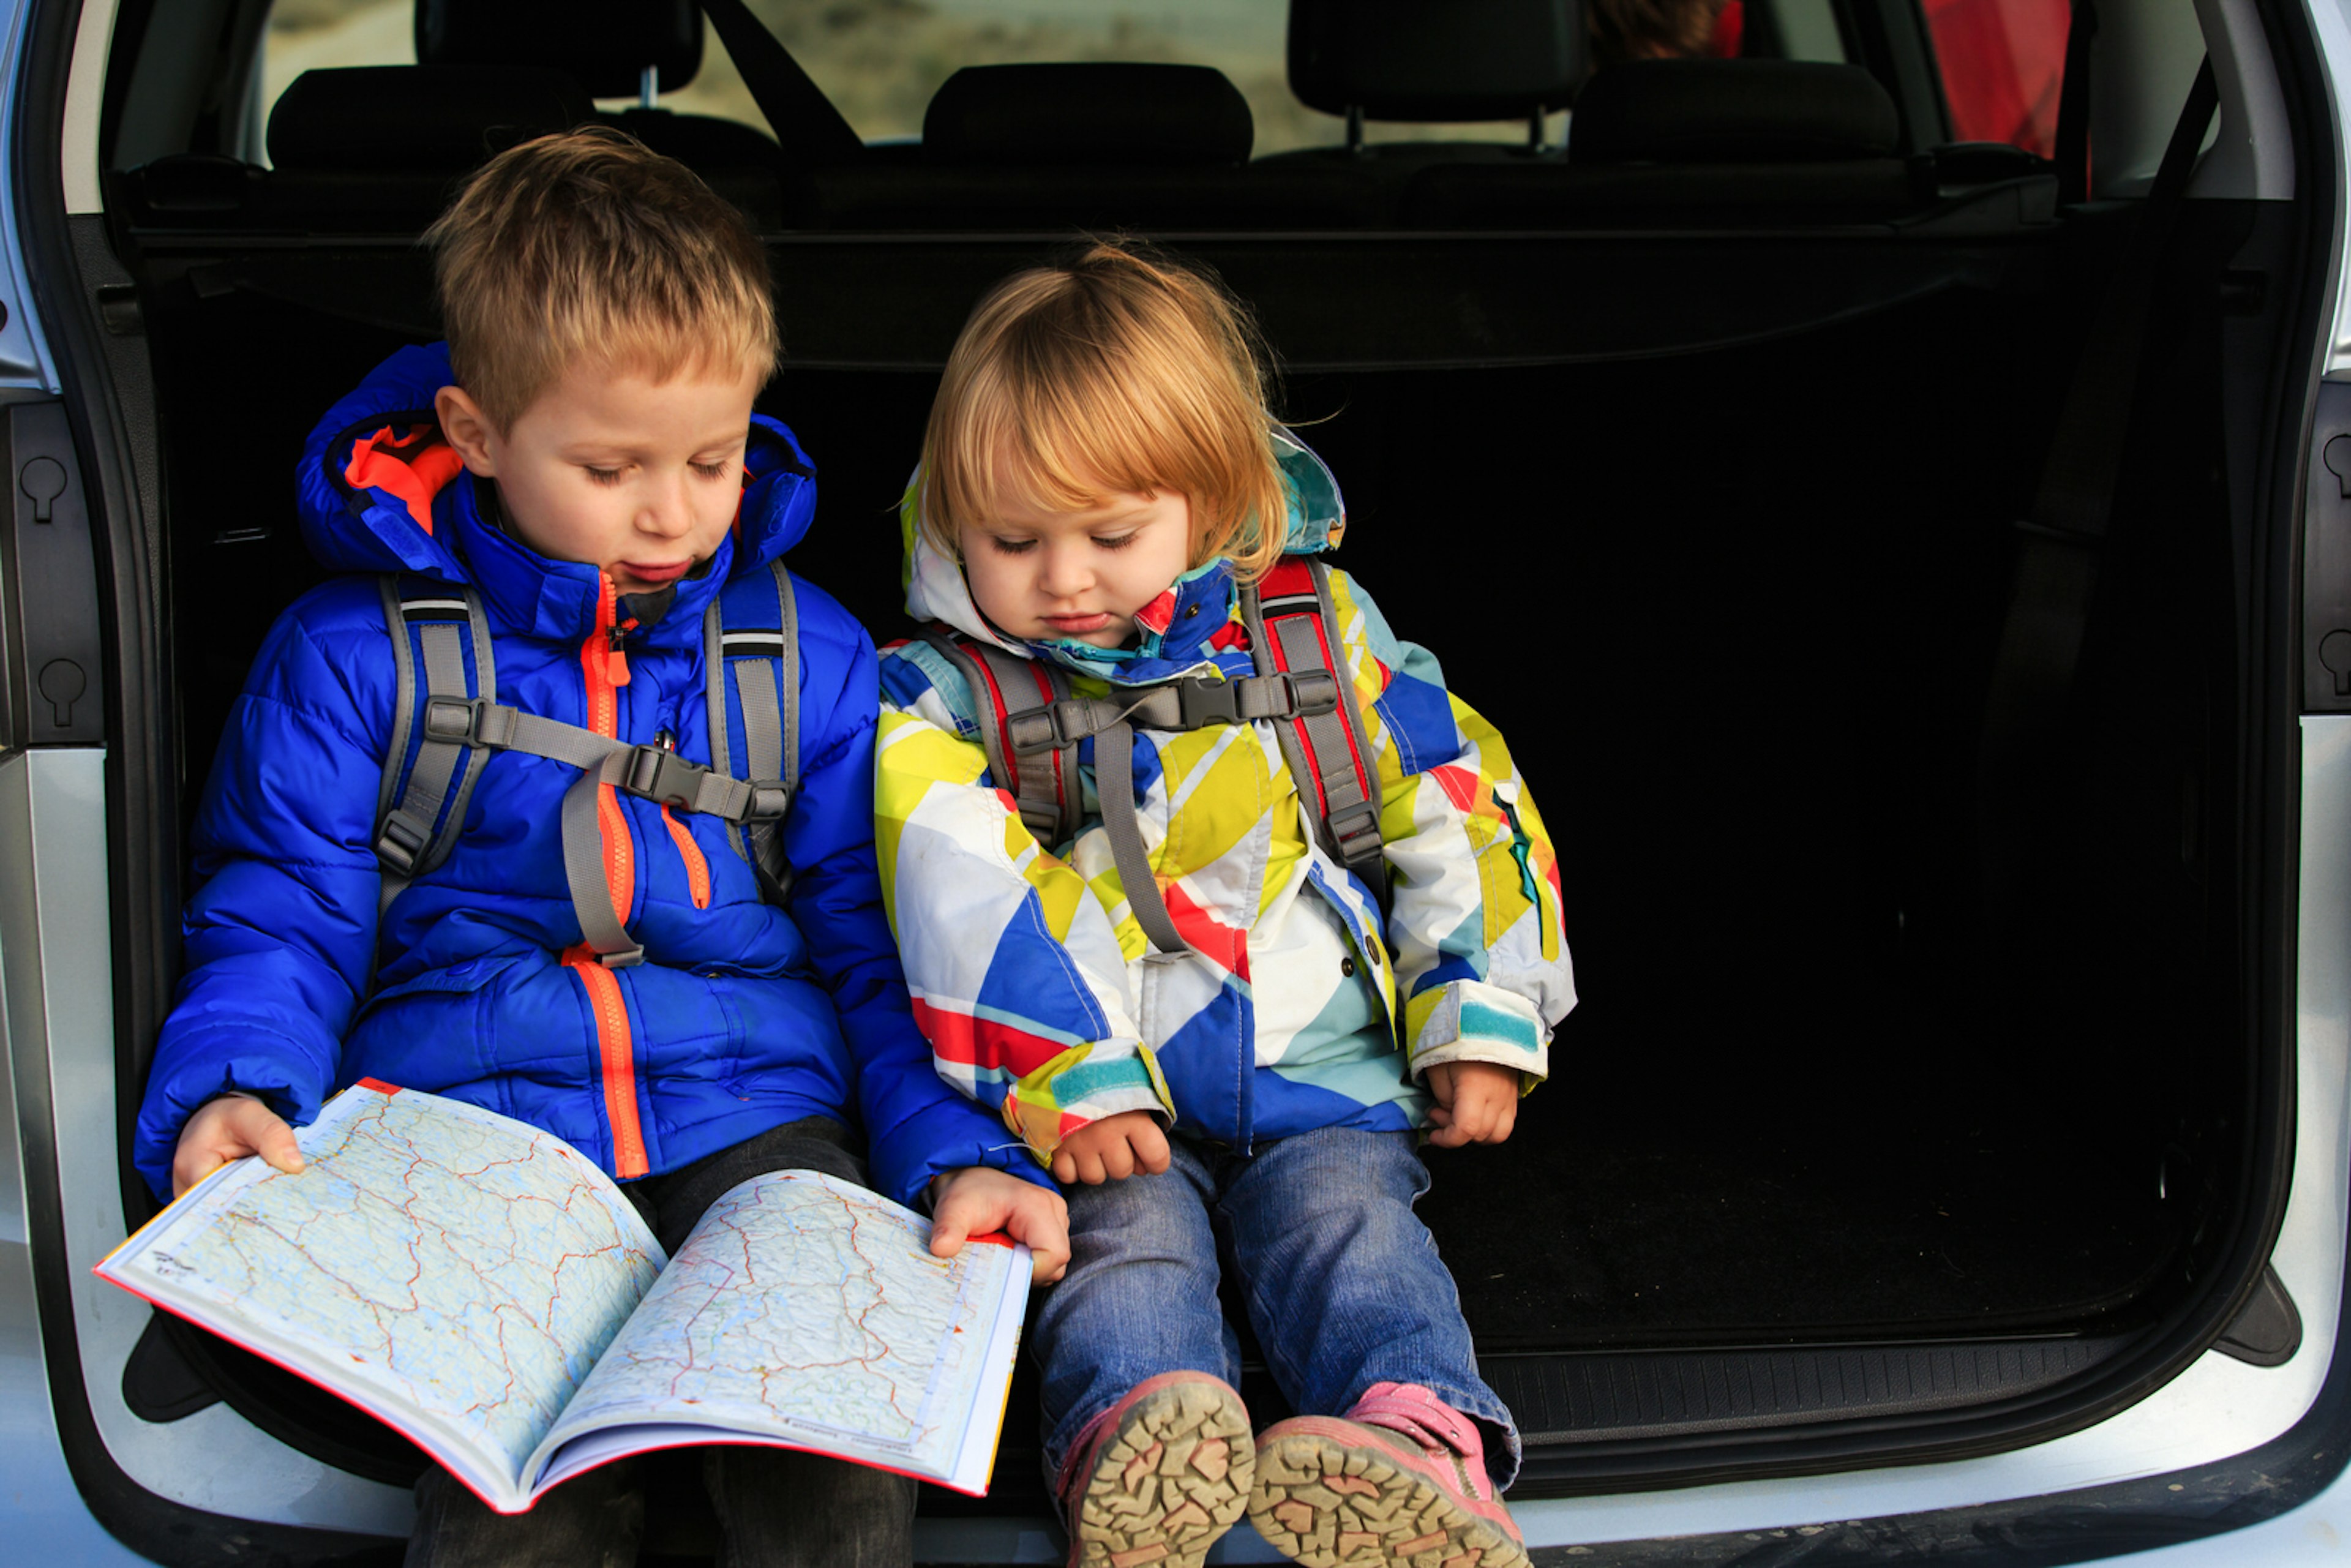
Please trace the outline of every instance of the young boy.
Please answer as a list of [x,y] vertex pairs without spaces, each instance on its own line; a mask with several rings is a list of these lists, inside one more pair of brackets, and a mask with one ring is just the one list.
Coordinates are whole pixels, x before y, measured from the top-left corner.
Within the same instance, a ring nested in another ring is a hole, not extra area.
[[[1063,1203],[988,1117],[942,1084],[914,1027],[878,897],[870,810],[877,666],[866,632],[827,594],[796,582],[799,782],[780,827],[790,890],[780,905],[717,816],[678,810],[549,757],[478,748],[462,831],[444,862],[402,883],[379,861],[380,786],[400,700],[424,708],[392,653],[381,573],[472,589],[486,615],[498,705],[705,764],[713,758],[704,612],[729,580],[768,571],[809,527],[813,473],[787,429],[751,412],[778,353],[767,263],[755,235],[691,173],[615,132],[581,131],[521,145],[488,163],[431,232],[448,344],[396,352],[318,425],[298,474],[307,542],[340,577],[301,599],[273,627],[230,720],[197,821],[184,980],[162,1035],[137,1129],[136,1161],[157,1191],[181,1192],[225,1161],[249,1155],[298,1171],[293,1132],[331,1092],[365,1075],[484,1105],[561,1135],[622,1182],[666,1249],[679,1245],[710,1201],[755,1174],[799,1166],[865,1182],[847,1124],[862,1116],[875,1188],[903,1202],[935,1198],[935,1251],[999,1228],[1036,1248],[1039,1278],[1057,1278],[1067,1254]],[[704,1473],[736,1563],[908,1563],[914,1484],[880,1471],[768,1448],[710,1448]],[[589,1472],[517,1517],[497,1516],[443,1471],[423,1478],[409,1561],[549,1564],[631,1560],[642,1511],[624,1463]],[[463,656],[464,620],[423,655]]]

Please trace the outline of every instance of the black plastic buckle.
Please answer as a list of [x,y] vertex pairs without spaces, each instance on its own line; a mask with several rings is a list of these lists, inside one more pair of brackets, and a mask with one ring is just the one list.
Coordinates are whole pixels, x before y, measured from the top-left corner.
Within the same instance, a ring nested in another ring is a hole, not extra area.
[[758,822],[779,820],[788,813],[791,793],[788,787],[778,781],[754,781],[749,784],[751,801],[744,815],[744,821]]
[[379,860],[402,877],[411,874],[420,855],[429,841],[429,829],[421,829],[406,816],[396,812],[387,816],[381,826],[374,848]]
[[1196,679],[1181,682],[1176,685],[1181,727],[1188,731],[1214,724],[1236,724],[1244,721],[1240,705],[1241,688],[1238,680],[1211,681]]
[[427,699],[423,717],[423,738],[432,741],[455,744],[470,744],[475,737],[478,706],[475,700],[448,696],[432,696]]
[[691,810],[698,795],[701,778],[709,770],[679,757],[675,752],[656,745],[639,745],[632,747],[620,786],[629,793],[666,805]]
[[1289,673],[1285,677],[1289,684],[1293,714],[1300,717],[1318,716],[1335,712],[1339,705],[1340,690],[1336,676],[1332,672],[1322,670]]
[[1061,704],[1057,703],[1008,715],[1005,726],[1005,743],[1015,756],[1025,756],[1063,748],[1071,744],[1062,723]]
[[1331,813],[1328,821],[1342,862],[1352,868],[1361,862],[1376,856],[1383,843],[1377,811],[1366,802]]

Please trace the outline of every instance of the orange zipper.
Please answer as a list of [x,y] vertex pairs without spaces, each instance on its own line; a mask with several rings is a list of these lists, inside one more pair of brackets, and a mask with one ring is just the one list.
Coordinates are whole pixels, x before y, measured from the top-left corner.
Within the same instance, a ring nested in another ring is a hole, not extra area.
[[[632,1038],[618,979],[584,942],[564,953],[562,962],[579,977],[589,996],[597,1029],[604,1101],[613,1141],[615,1176],[624,1179],[644,1176],[649,1168],[636,1103]],[[609,578],[601,580],[596,625],[580,647],[589,729],[606,737],[617,737],[617,688],[630,680],[626,656],[614,641],[615,592]],[[598,821],[609,894],[618,919],[625,925],[634,890],[633,846],[613,785],[599,786]]]
[[693,906],[699,910],[708,908],[711,894],[711,886],[707,862],[689,830],[674,817],[669,807],[665,803],[661,810],[662,819],[681,855],[687,876]]

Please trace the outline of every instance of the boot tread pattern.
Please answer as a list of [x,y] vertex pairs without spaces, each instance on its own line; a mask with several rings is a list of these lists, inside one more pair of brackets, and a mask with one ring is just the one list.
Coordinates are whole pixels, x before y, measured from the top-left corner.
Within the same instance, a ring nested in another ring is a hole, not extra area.
[[1427,1479],[1368,1446],[1357,1447],[1326,1435],[1281,1435],[1259,1449],[1249,1511],[1252,1524],[1272,1547],[1309,1568],[1529,1568],[1523,1548],[1490,1521],[1472,1512]]

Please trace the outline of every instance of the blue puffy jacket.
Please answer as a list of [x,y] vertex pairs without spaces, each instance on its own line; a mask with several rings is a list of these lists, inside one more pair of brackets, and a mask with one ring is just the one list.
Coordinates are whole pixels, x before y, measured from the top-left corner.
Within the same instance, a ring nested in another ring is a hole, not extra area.
[[[135,1162],[162,1193],[179,1132],[194,1108],[228,1088],[254,1092],[298,1125],[336,1089],[367,1076],[481,1104],[553,1132],[623,1179],[674,1168],[793,1118],[820,1113],[864,1122],[879,1189],[910,1202],[935,1172],[982,1163],[1041,1176],[995,1121],[943,1083],[914,1024],[876,882],[872,832],[877,667],[868,634],[831,596],[799,582],[801,783],[783,831],[795,877],[787,908],[768,904],[718,821],[618,794],[604,815],[606,867],[646,961],[607,972],[584,953],[563,870],[559,804],[576,769],[527,754],[491,755],[453,853],[400,894],[379,923],[379,866],[372,846],[397,678],[376,579],[353,574],[308,592],[277,621],[234,708],[195,822],[194,891],[184,915],[185,974],[162,1034],[137,1128]],[[298,480],[306,542],[330,569],[366,575],[398,570],[476,587],[493,632],[498,699],[529,712],[590,727],[591,695],[632,743],[669,736],[685,758],[708,762],[702,614],[730,573],[761,571],[806,532],[816,496],[811,468],[786,428],[756,420],[736,535],[653,622],[611,642],[611,626],[649,607],[614,601],[596,567],[544,559],[483,518],[475,484],[432,426],[433,396],[453,378],[438,347],[398,351],[328,413],[308,442]]]

